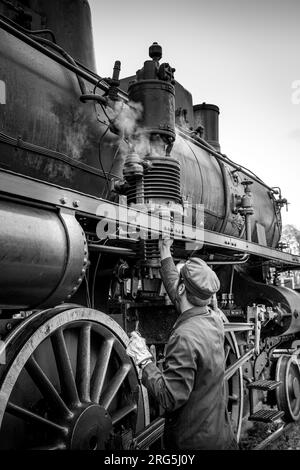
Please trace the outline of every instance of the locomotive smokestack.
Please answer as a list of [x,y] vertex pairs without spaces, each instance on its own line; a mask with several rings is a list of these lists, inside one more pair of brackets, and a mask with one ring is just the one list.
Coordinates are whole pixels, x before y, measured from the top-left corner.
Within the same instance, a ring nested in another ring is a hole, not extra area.
[[194,114],[194,118],[195,128],[202,126],[204,128],[204,132],[203,136],[205,140],[219,152],[221,151],[219,140],[219,107],[212,104],[208,104],[204,102],[204,103],[193,106]]

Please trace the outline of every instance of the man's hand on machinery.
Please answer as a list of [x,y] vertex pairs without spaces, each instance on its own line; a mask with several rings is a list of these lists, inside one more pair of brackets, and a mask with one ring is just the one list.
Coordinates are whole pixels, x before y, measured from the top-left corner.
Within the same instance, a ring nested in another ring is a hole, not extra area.
[[145,339],[141,337],[138,333],[134,331],[131,334],[130,340],[126,350],[127,354],[132,358],[137,366],[138,366],[147,361],[148,360],[152,359],[153,357],[146,345]]
[[170,238],[166,236],[163,236],[159,241],[159,246],[161,259],[165,259],[166,258],[171,257],[171,247],[173,243],[173,239]]

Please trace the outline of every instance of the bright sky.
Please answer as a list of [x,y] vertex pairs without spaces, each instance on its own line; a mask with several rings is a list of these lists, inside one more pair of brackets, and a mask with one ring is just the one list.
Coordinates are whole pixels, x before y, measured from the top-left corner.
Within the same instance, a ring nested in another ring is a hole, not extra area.
[[[96,56],[98,72],[102,77],[111,76],[114,60],[121,60],[122,66],[121,77],[132,76],[148,57],[148,48],[155,40],[163,46],[163,59],[176,68],[175,78],[192,93],[194,105],[205,101],[220,106],[220,141],[222,151],[235,161],[249,168],[271,186],[280,186],[284,197],[290,202],[289,211],[282,210],[283,222],[293,224],[300,228],[300,95],[292,87],[298,79],[300,85],[300,0],[185,0],[180,2],[175,0],[116,0],[112,2],[100,0],[90,0],[92,15]],[[297,95],[299,104],[293,103],[293,93]]]

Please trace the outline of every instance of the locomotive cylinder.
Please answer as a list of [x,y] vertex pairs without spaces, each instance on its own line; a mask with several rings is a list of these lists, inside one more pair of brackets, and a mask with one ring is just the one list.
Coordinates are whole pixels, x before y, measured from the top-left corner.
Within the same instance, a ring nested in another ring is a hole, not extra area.
[[71,213],[66,212],[59,214],[54,212],[9,201],[0,200],[0,244],[1,248],[0,297],[0,308],[5,309],[30,309],[51,306],[55,305],[71,297],[79,286],[84,275],[87,263],[87,247],[84,234],[79,224]]
[[[181,202],[180,187],[180,165],[179,161],[170,157],[169,158],[163,157],[155,157],[149,159],[151,165],[148,171],[144,175],[144,195],[145,203],[157,202],[164,203],[168,203],[169,201],[173,201],[179,204]],[[137,203],[136,196],[136,188],[128,186],[127,193],[128,203]]]

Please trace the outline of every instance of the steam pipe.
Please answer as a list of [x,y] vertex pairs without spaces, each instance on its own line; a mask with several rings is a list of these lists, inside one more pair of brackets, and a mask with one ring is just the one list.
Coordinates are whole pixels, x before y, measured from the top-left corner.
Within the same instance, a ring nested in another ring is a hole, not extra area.
[[246,240],[250,242],[252,241],[251,226],[251,216],[250,214],[246,214],[245,217],[246,235]]
[[127,248],[118,247],[112,246],[101,245],[93,244],[89,244],[88,246],[91,251],[95,251],[112,254],[117,254],[127,256],[136,256],[136,254],[134,250]]
[[80,101],[84,102],[87,101],[96,101],[101,103],[102,105],[107,106],[108,102],[106,97],[96,94],[82,94],[80,97]]
[[[71,63],[62,57],[51,51],[41,44],[36,40],[23,33],[9,24],[5,21],[0,18],[0,28],[11,34],[45,55],[66,68],[94,85],[96,85],[104,91],[108,91],[110,87],[104,80],[104,79],[92,72],[87,69],[83,70],[78,66]],[[126,93],[119,89],[117,92],[118,97],[125,102],[128,102],[128,97]]]
[[[61,47],[55,43],[52,42],[47,39],[40,37],[39,37],[35,39],[40,43],[44,44],[52,48],[61,54],[67,61],[75,66],[76,66],[76,63],[74,59]],[[77,78],[82,95],[86,95],[86,87],[84,82],[82,78],[76,73]]]
[[228,261],[207,261],[205,262],[209,265],[233,265],[244,264],[248,261],[249,257],[249,254],[245,254],[238,260],[232,261],[234,260]]
[[25,34],[34,35],[44,34],[48,34],[52,39],[54,43],[57,43],[56,40],[55,36],[53,31],[49,29],[31,30],[25,28],[19,25],[9,18],[5,17],[4,15],[0,14],[0,18],[1,18],[5,21],[10,24],[14,27],[16,27]]

